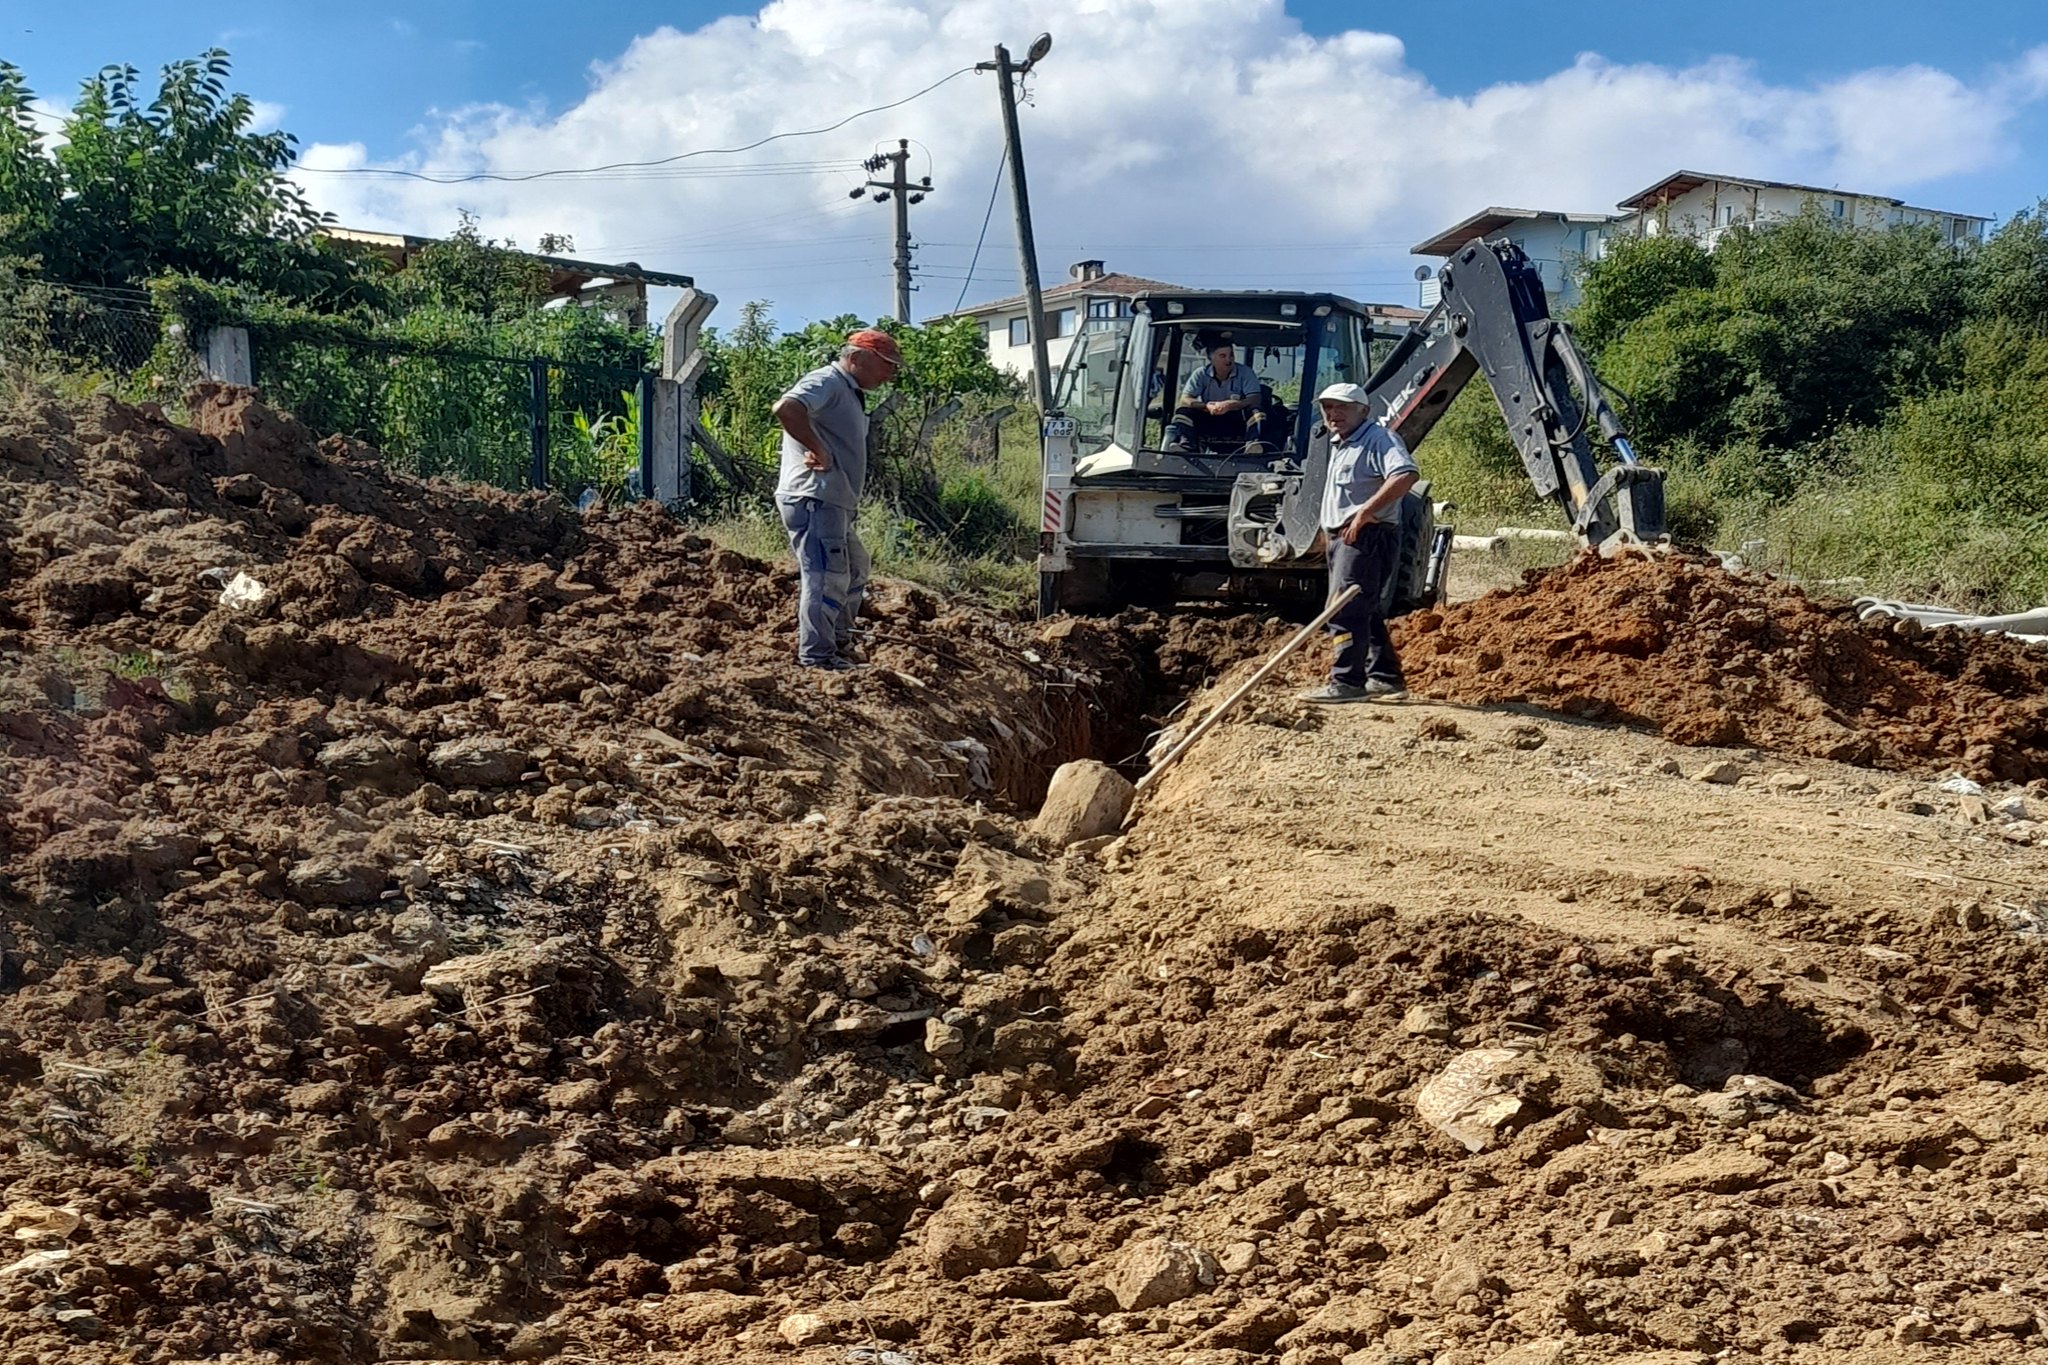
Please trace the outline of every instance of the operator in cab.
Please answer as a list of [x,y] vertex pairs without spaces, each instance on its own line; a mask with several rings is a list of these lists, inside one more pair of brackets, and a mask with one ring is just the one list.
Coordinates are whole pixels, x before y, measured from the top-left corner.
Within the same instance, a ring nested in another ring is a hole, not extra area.
[[1247,454],[1263,454],[1269,449],[1263,437],[1262,385],[1256,373],[1236,361],[1236,348],[1228,334],[1201,334],[1197,340],[1208,362],[1189,377],[1181,392],[1173,420],[1165,434],[1164,449],[1181,454],[1199,449],[1240,450]]
[[1326,703],[1397,699],[1405,696],[1405,684],[1382,609],[1383,590],[1397,567],[1400,541],[1399,510],[1401,500],[1418,479],[1419,469],[1401,439],[1372,416],[1369,393],[1356,383],[1335,383],[1317,395],[1323,429],[1314,437],[1330,444],[1321,520],[1327,546],[1329,600],[1355,584],[1361,591],[1328,623],[1334,651],[1328,684],[1303,694],[1303,700]]

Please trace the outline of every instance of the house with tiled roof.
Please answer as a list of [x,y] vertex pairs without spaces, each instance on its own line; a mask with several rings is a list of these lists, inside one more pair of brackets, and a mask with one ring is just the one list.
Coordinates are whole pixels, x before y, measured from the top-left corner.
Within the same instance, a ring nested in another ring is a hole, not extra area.
[[[1129,317],[1131,300],[1147,292],[1179,290],[1182,286],[1135,276],[1108,272],[1103,260],[1086,260],[1070,265],[1068,281],[1042,290],[1049,365],[1057,372],[1075,335],[1085,329],[1113,327]],[[993,365],[1030,383],[1033,357],[1026,300],[1022,294],[965,308],[928,322],[969,317],[980,323]]]

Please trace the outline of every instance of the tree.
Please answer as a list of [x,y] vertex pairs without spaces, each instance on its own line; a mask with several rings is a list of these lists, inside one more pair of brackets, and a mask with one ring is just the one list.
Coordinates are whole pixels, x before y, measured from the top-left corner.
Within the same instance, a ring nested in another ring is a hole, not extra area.
[[56,163],[44,153],[41,135],[30,112],[31,95],[18,69],[0,61],[0,257],[33,255],[52,231],[62,190]]
[[1986,242],[1974,260],[1969,293],[1973,313],[1983,317],[2004,319],[2038,331],[2048,332],[2048,200],[2042,200],[2030,209],[2015,214]]
[[248,96],[228,92],[229,56],[218,49],[164,68],[154,97],[145,95],[133,66],[109,66],[86,81],[53,149],[29,116],[31,93],[17,69],[0,63],[0,225],[8,250],[41,258],[44,275],[57,283],[131,285],[162,272],[182,272],[212,281],[247,283],[289,299],[341,303],[357,300],[371,279],[347,253],[311,238],[323,219],[284,175],[295,155],[296,141],[289,133],[253,131],[254,107]]
[[1773,450],[1816,441],[1841,425],[1874,422],[1905,396],[1941,379],[1946,341],[1965,316],[1969,261],[1930,227],[1846,228],[1811,211],[1797,218],[1725,235],[1714,252],[1660,238],[1621,243],[1588,268],[1579,332],[1594,349],[1603,374],[1634,401],[1629,414],[1640,435],[1652,443],[1690,438],[1715,445],[1738,440]]
[[1687,238],[1668,236],[1622,236],[1609,241],[1605,256],[1582,265],[1582,296],[1572,319],[1580,342],[1597,358],[1604,349],[1632,326],[1683,291],[1710,288],[1715,280],[1710,254]]
[[411,255],[404,270],[392,279],[392,294],[401,309],[425,306],[448,308],[480,318],[498,320],[531,312],[549,297],[550,268],[532,256],[519,252],[511,241],[500,243],[485,238],[474,214],[461,210],[457,228],[447,237],[427,244]]

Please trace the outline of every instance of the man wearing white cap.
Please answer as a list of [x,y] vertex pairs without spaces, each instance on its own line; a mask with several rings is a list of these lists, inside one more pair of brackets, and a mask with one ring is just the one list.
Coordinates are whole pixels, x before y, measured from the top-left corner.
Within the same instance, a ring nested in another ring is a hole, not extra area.
[[1329,703],[1398,698],[1406,691],[1382,609],[1383,588],[1396,570],[1400,538],[1398,524],[1400,501],[1418,479],[1419,471],[1404,443],[1381,423],[1372,419],[1369,394],[1358,384],[1336,382],[1317,395],[1330,452],[1320,520],[1327,544],[1330,598],[1355,584],[1361,591],[1328,625],[1335,650],[1328,684],[1303,695],[1306,700]]

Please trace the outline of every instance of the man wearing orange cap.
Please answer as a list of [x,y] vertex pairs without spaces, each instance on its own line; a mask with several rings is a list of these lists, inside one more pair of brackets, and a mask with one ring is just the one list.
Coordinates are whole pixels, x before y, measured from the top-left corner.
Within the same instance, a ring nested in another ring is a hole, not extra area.
[[799,568],[798,662],[805,667],[846,672],[856,665],[845,655],[870,571],[870,558],[854,531],[854,522],[866,474],[868,422],[861,393],[889,382],[903,366],[896,340],[880,330],[862,329],[849,335],[836,361],[802,376],[771,409],[783,431],[776,502]]

